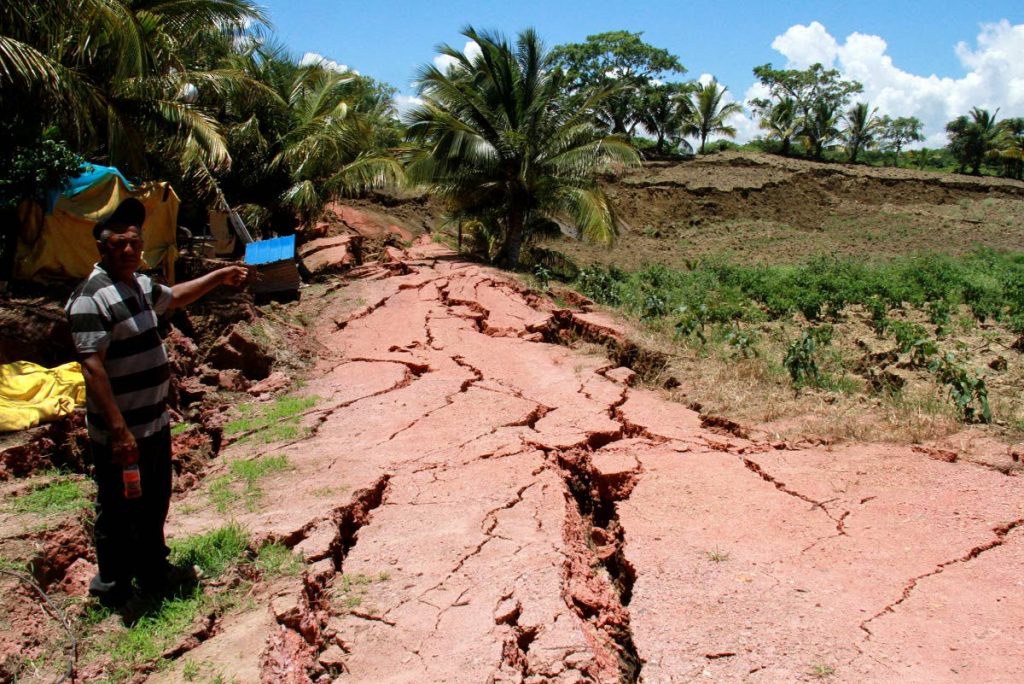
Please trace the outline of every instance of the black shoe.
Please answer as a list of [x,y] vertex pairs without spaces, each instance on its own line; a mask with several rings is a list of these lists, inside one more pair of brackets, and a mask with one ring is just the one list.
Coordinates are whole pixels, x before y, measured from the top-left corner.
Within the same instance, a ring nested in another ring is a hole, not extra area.
[[163,597],[184,593],[198,584],[198,577],[193,567],[182,567],[166,564],[157,571],[141,575],[138,579],[138,584],[140,591],[144,596]]
[[92,579],[89,586],[89,594],[97,599],[101,606],[113,610],[121,609],[133,596],[130,581],[124,580],[104,582],[98,573]]

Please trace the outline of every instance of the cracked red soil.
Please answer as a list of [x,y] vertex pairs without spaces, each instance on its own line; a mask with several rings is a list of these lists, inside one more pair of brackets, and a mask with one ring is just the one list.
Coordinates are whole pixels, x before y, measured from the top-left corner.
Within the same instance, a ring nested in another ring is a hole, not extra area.
[[[243,681],[488,682],[557,681],[802,681],[829,667],[834,681],[1020,681],[1024,675],[1018,640],[1024,631],[1023,479],[966,463],[938,461],[908,447],[859,444],[783,450],[740,436],[749,433],[632,385],[634,375],[601,358],[548,342],[569,326],[622,351],[626,332],[597,313],[563,312],[496,272],[459,261],[439,248],[420,244],[401,269],[368,269],[323,303],[315,334],[324,351],[304,391],[322,399],[307,415],[311,436],[290,444],[226,446],[226,459],[285,453],[293,467],[268,479],[259,509],[234,514],[259,539],[280,540],[305,557],[306,573],[258,594],[255,606],[229,616],[187,657]],[[198,487],[172,510],[171,535],[200,532],[222,523]],[[181,665],[153,675],[154,680],[182,680]]]

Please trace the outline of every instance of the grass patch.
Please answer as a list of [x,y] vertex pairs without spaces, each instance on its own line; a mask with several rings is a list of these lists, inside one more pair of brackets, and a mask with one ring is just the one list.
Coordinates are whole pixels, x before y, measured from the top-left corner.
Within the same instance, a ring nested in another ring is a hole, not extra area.
[[818,679],[824,679],[833,676],[836,671],[833,666],[823,663],[816,663],[811,666],[809,673],[811,677]]
[[[141,664],[156,661],[159,668],[169,664],[159,660],[162,653],[181,639],[200,616],[213,611],[222,612],[236,605],[245,591],[244,584],[221,593],[208,593],[198,584],[175,596],[154,601],[141,607],[135,620],[126,621],[124,629],[116,629],[104,635],[92,648],[94,655],[105,654],[112,660],[106,674],[108,681],[119,682],[131,679]],[[197,565],[207,577],[216,578],[243,555],[249,543],[248,533],[239,526],[232,524],[204,534],[170,541],[172,563],[179,566]],[[82,617],[83,625],[95,626],[112,615],[111,611],[90,603]],[[200,667],[191,660],[184,664],[183,674],[188,682],[200,675]]]
[[[137,675],[137,668],[144,663],[156,661],[158,670],[171,663],[160,659],[161,654],[180,640],[200,616],[213,611],[224,612],[238,603],[239,598],[245,591],[245,585],[240,585],[231,591],[218,594],[206,594],[198,585],[186,594],[164,599],[148,607],[139,618],[121,630],[115,630],[105,635],[95,646],[94,654],[107,654],[111,662],[109,669],[105,673],[109,682],[124,682]],[[199,667],[190,667],[187,662],[185,666],[195,677],[199,675]],[[97,609],[97,616],[108,617],[110,613],[103,609]]]
[[233,523],[207,533],[170,541],[169,545],[171,549],[170,562],[179,566],[198,566],[207,577],[217,577],[243,554],[249,543],[249,534],[239,525]]
[[350,611],[360,607],[363,603],[372,585],[376,583],[385,582],[390,579],[390,573],[383,571],[375,575],[359,574],[342,574],[340,585],[335,588],[334,596],[344,609]]
[[238,502],[243,502],[248,510],[255,510],[264,493],[260,483],[261,479],[273,473],[286,471],[292,468],[285,453],[256,459],[236,460],[229,462],[228,474],[211,479],[207,489],[209,499],[219,512],[224,513]]
[[172,436],[175,436],[187,432],[191,427],[191,423],[183,422],[172,426],[170,431]]
[[271,543],[263,546],[259,549],[254,565],[265,575],[275,576],[284,575],[290,576],[299,574],[304,566],[301,558],[281,543]]
[[282,397],[269,404],[242,404],[236,408],[240,416],[224,425],[224,433],[228,436],[241,435],[237,441],[241,442],[251,440],[267,443],[294,440],[308,433],[308,430],[299,425],[301,414],[316,404],[320,397],[310,396],[308,397]]
[[25,495],[17,497],[10,502],[11,509],[17,513],[47,514],[75,510],[86,507],[90,505],[89,497],[81,482],[71,479],[60,479],[35,488]]

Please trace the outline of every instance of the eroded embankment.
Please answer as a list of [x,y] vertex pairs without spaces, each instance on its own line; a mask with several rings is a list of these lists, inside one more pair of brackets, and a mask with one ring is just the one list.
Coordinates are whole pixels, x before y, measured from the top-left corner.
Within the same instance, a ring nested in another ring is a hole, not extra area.
[[[423,246],[401,270],[368,271],[326,301],[316,333],[324,351],[305,392],[321,399],[305,418],[308,434],[298,440],[256,447],[243,443],[225,447],[226,460],[284,454],[291,467],[268,479],[259,507],[230,512],[260,540],[279,540],[305,559],[305,574],[254,590],[255,605],[219,618],[217,632],[188,652],[188,659],[246,681],[684,681],[700,677],[798,681],[826,671],[845,681],[948,677],[952,667],[980,675],[1024,675],[1011,636],[1024,624],[1024,601],[991,566],[1021,561],[1021,480],[969,465],[937,461],[907,449],[877,445],[795,450],[744,439],[744,430],[630,385],[655,358],[629,347],[623,331],[595,312],[560,310],[495,272],[460,262],[441,250]],[[200,486],[172,514],[170,532],[177,535],[210,529],[223,521]],[[581,335],[602,340],[636,371],[557,343]],[[927,617],[968,602],[973,608],[937,639]],[[937,590],[955,571],[964,585],[945,595]],[[180,679],[184,658],[159,678]],[[922,639],[934,652],[920,653]]]

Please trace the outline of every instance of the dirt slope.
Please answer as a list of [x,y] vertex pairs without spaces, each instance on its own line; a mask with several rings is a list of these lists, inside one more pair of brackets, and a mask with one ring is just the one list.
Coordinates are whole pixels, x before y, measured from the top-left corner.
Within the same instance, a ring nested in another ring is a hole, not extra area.
[[[496,272],[459,261],[438,247],[420,246],[405,267],[371,270],[324,299],[316,332],[324,350],[304,392],[321,398],[305,417],[311,434],[292,443],[228,446],[225,461],[285,453],[293,469],[273,474],[258,508],[233,514],[258,538],[280,540],[305,557],[304,575],[257,588],[248,604],[222,618],[182,658],[149,681],[183,681],[186,659],[242,681],[435,682],[800,681],[829,676],[834,681],[1021,681],[1019,636],[1024,628],[1024,480],[982,467],[945,461],[919,450],[880,444],[803,449],[748,440],[706,426],[714,422],[653,392],[632,387],[632,372],[557,342],[583,338],[616,339],[625,333],[597,313],[557,311]],[[224,524],[201,486],[171,508],[170,535],[192,534]]]

